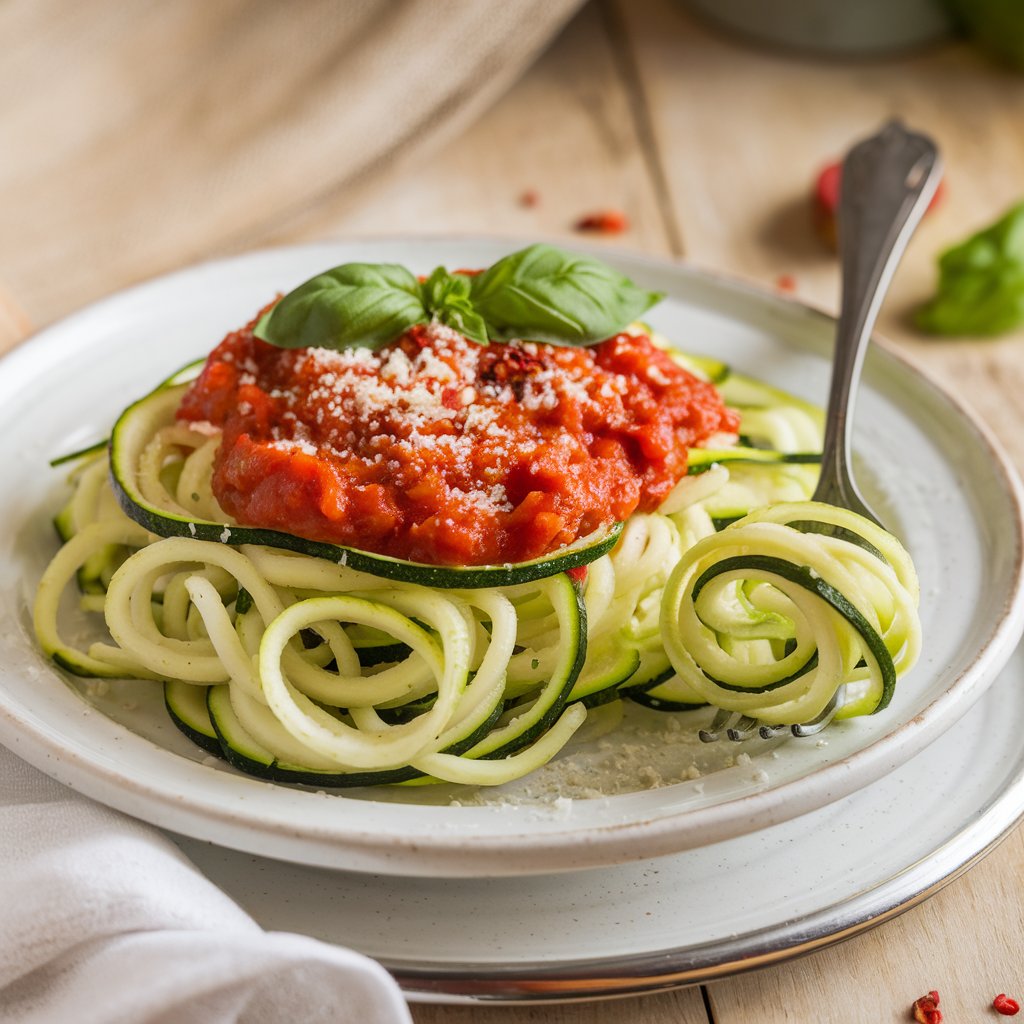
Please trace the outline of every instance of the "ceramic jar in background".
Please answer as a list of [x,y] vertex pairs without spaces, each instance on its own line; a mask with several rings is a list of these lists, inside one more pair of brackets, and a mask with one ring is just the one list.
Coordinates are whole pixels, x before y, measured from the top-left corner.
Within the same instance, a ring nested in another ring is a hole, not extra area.
[[851,3],[840,0],[686,0],[687,4],[707,20],[756,42],[812,53],[852,56],[884,56],[940,41],[953,33],[954,23],[942,0],[857,0]]

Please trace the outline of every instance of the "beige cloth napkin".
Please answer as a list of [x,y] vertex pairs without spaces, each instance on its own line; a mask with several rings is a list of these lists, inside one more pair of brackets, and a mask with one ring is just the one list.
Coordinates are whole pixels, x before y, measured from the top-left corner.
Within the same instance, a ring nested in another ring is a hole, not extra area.
[[216,0],[182,0],[161,4],[129,4],[113,0],[34,0],[20,4],[0,4],[0,37],[6,39],[0,73],[0,244],[0,278],[39,324],[129,283],[218,252],[247,247],[324,197],[340,195],[401,162],[414,173],[413,161],[479,116],[522,72],[584,0]]

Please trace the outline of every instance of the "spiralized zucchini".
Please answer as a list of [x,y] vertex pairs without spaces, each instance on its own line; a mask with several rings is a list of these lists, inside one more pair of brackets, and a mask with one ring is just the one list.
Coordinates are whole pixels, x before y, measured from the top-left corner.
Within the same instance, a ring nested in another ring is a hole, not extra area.
[[[816,502],[780,504],[751,514],[691,547],[676,565],[665,589],[661,610],[661,632],[669,658],[682,679],[707,702],[772,723],[787,724],[809,720],[822,713],[840,685],[848,687],[839,718],[874,713],[889,705],[898,675],[915,662],[920,648],[917,580],[910,559],[895,538],[855,513]],[[818,531],[836,529],[836,537]]]
[[[712,376],[742,416],[742,444],[692,453],[691,470],[656,513],[636,514],[626,524],[614,548],[582,569],[508,586],[455,590],[396,581],[315,556],[235,540],[245,534],[220,511],[209,484],[218,437],[166,421],[133,442],[140,453],[134,472],[147,504],[178,518],[224,524],[218,540],[152,534],[123,512],[111,491],[107,454],[85,453],[72,474],[74,494],[55,520],[64,543],[39,583],[34,614],[39,644],[58,664],[76,674],[163,682],[171,717],[190,737],[244,771],[277,781],[327,786],[445,782],[496,786],[533,771],[561,751],[594,706],[625,698],[660,711],[686,711],[709,704],[779,724],[811,719],[844,687],[843,718],[881,711],[920,650],[916,579],[908,555],[891,535],[849,512],[807,502],[816,480],[822,421],[818,410],[709,360],[680,356],[689,369]],[[110,637],[79,649],[59,632],[60,606],[71,581],[77,582],[81,611],[102,617]]]

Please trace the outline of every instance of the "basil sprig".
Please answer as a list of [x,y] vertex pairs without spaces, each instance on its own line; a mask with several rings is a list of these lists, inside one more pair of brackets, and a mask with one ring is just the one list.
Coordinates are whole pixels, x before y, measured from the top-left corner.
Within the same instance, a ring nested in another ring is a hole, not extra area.
[[259,320],[254,332],[262,340],[282,348],[322,347],[338,350],[357,347],[378,349],[400,337],[410,327],[437,319],[479,344],[516,338],[567,346],[591,345],[619,332],[662,298],[663,294],[645,291],[601,261],[539,243],[505,257],[477,276],[449,272],[440,266],[422,283],[404,267],[392,264],[347,263],[314,277],[291,292]]
[[485,346],[489,341],[487,326],[471,299],[471,279],[468,275],[450,274],[442,267],[438,267],[422,285],[423,304],[425,312],[431,313],[447,325],[459,331],[469,339]]

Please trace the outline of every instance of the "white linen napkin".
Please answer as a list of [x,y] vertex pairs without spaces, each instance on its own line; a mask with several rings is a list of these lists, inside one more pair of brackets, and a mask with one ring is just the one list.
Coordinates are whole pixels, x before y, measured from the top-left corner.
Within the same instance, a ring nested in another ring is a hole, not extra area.
[[279,1024],[283,1021],[376,1024],[409,1024],[411,1017],[394,980],[375,962],[354,952],[296,934],[266,932],[208,880],[169,841],[152,828],[71,792],[0,747],[0,1023],[19,1024]]

